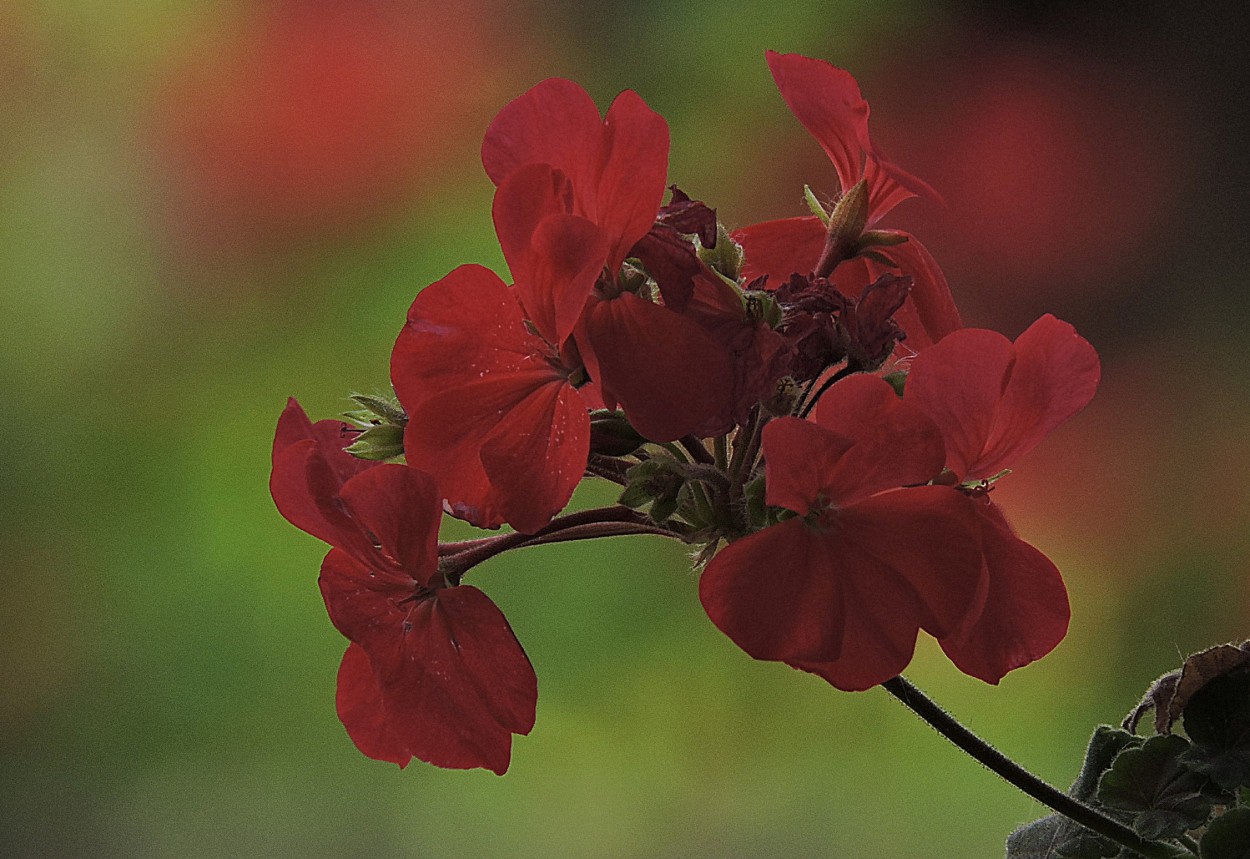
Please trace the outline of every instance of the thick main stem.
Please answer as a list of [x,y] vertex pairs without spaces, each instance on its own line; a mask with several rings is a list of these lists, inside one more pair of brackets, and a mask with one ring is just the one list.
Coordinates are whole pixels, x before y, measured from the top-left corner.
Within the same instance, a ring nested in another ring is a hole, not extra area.
[[1174,859],[1177,852],[1166,844],[1143,839],[1134,830],[1060,791],[1026,770],[973,733],[912,684],[900,675],[880,685],[960,749],[1020,790],[1059,813],[1092,830],[1150,859]]

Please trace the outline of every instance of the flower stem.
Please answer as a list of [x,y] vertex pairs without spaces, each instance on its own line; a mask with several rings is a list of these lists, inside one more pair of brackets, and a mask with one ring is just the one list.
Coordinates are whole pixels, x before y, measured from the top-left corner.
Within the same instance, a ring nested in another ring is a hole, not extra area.
[[882,687],[960,749],[1023,792],[1057,812],[1090,829],[1150,859],[1175,859],[1175,849],[1163,843],[1143,839],[1132,829],[1058,790],[1022,767],[974,734],[912,684],[900,675],[883,683]]
[[532,534],[514,532],[458,543],[439,545],[440,569],[449,582],[457,583],[469,569],[496,555],[513,548],[559,542],[632,534],[649,534],[684,539],[684,532],[674,524],[657,525],[644,515],[626,507],[619,505],[580,511],[553,519],[547,526]]

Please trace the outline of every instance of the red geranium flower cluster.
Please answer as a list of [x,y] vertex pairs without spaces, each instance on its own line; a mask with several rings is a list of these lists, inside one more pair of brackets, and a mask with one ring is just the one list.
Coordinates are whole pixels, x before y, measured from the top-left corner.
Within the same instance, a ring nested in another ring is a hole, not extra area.
[[[369,756],[404,764],[414,756],[441,766],[507,768],[512,733],[526,734],[533,724],[537,685],[529,661],[494,603],[460,579],[472,566],[508,548],[633,533],[664,534],[700,547],[700,598],[711,620],[748,654],[814,672],[842,690],[867,690],[906,668],[921,628],[935,637],[959,670],[989,682],[1050,652],[1066,633],[1069,611],[1063,582],[1051,561],[1017,536],[989,494],[1008,466],[1091,400],[1100,374],[1096,353],[1069,325],[1046,315],[1013,342],[994,332],[963,328],[942,271],[912,235],[873,226],[898,202],[934,192],[879,154],[867,134],[868,107],[851,75],[817,59],[769,53],[768,62],[783,98],[832,159],[840,188],[829,208],[808,192],[813,215],[726,230],[711,209],[674,188],[666,205],[668,125],[633,92],[622,93],[603,118],[587,94],[569,80],[546,80],[504,108],[486,132],[482,161],[496,188],[492,216],[512,282],[479,265],[464,265],[418,293],[393,351],[391,370],[398,403],[363,397],[353,424],[309,421],[293,402],[279,421],[272,481],[274,500],[288,520],[334,546],[322,568],[321,587],[333,623],[351,640],[339,674],[338,712],[354,741]],[[620,505],[558,516],[585,475],[621,485]],[[437,544],[442,510],[485,529],[510,525],[514,531],[456,544]]]

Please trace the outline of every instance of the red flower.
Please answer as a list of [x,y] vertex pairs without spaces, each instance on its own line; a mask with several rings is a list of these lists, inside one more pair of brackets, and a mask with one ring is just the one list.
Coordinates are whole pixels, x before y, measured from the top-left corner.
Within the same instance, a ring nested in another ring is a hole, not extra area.
[[512,733],[525,734],[533,727],[537,688],[532,666],[499,609],[480,590],[446,581],[439,571],[437,533],[441,513],[436,485],[428,475],[404,465],[349,464],[350,456],[342,452],[341,423],[325,420],[313,426],[293,399],[278,422],[270,488],[278,509],[290,522],[334,546],[323,563],[319,584],[332,622],[351,642],[338,672],[337,710],[351,738],[365,755],[405,766],[413,756],[445,768],[485,767],[502,774],[509,764]]
[[1056,567],[1040,552],[1017,537],[1003,514],[977,483],[992,479],[1090,401],[1100,376],[1096,351],[1068,325],[1046,314],[1012,343],[996,332],[977,329],[958,330],[915,358],[906,385],[906,400],[923,410],[940,429],[946,448],[946,467],[970,489],[970,504],[978,515],[988,590],[982,612],[940,643],[947,654],[962,671],[994,684],[1009,671],[1040,658],[1053,649],[1066,634],[1070,612],[1063,581]]
[[529,165],[546,164],[569,179],[567,211],[597,225],[607,246],[600,277],[574,329],[579,354],[609,408],[619,403],[637,430],[649,440],[672,441],[730,413],[731,358],[705,330],[680,312],[690,297],[690,276],[675,268],[676,278],[655,271],[663,305],[637,293],[621,276],[622,262],[651,231],[659,216],[666,179],[669,138],[667,124],[632,91],[622,92],[603,119],[588,94],[578,84],[562,79],[545,80],[503,108],[487,130],[482,149],[483,164],[492,181],[501,187],[516,171]]
[[595,225],[564,211],[568,180],[546,165],[534,164],[515,171],[499,186],[493,211],[501,244],[517,283],[511,290],[492,272],[480,266],[462,266],[417,295],[394,349],[391,368],[393,384],[410,417],[405,432],[405,461],[433,475],[453,514],[481,527],[496,527],[506,521],[525,533],[540,529],[565,506],[584,472],[589,448],[588,407],[593,404],[569,379],[584,372],[570,336],[602,265],[605,245]]
[[[926,184],[884,159],[871,143],[867,129],[869,110],[852,75],[823,61],[792,54],[769,52],[766,56],[775,81],[790,110],[828,154],[840,179],[842,194],[864,179],[867,186],[867,224],[874,223],[900,202],[916,195],[937,196]],[[879,230],[880,234],[902,243],[873,246],[872,251],[889,259],[893,268],[862,254],[842,262],[829,277],[847,297],[857,297],[865,286],[888,272],[913,277],[913,291],[896,317],[908,335],[908,346],[917,351],[962,326],[945,278],[929,252],[910,233],[894,230]],[[743,274],[750,280],[766,274],[776,287],[792,274],[812,274],[823,254],[828,233],[819,218],[812,216],[765,222],[738,230],[733,237],[742,244],[745,255]]]
[[942,639],[958,629],[976,606],[982,575],[975,517],[962,496],[948,487],[922,486],[941,470],[944,455],[940,433],[919,409],[898,398],[891,387],[880,379],[862,374],[837,383],[818,403],[813,422],[783,417],[766,425],[763,436],[768,504],[792,510],[798,516],[733,542],[711,561],[700,582],[700,599],[713,622],[752,657],[783,662],[819,675],[841,690],[865,690],[898,674],[909,663],[919,628]]

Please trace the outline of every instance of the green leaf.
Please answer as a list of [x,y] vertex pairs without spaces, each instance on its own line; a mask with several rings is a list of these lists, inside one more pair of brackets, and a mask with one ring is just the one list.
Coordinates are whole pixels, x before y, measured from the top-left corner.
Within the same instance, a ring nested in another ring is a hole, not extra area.
[[1215,819],[1207,829],[1200,842],[1200,854],[1203,859],[1250,859],[1250,808],[1239,807],[1230,810]]
[[1190,768],[1209,777],[1223,788],[1231,790],[1250,785],[1250,671],[1240,670],[1213,680],[1192,696],[1184,710],[1184,727],[1193,744],[1183,760]]
[[1127,749],[1117,756],[1112,766],[1100,779],[1096,799],[1103,807],[1129,812],[1134,815],[1132,826],[1142,837],[1151,840],[1176,837],[1203,824],[1210,816],[1213,805],[1222,799],[1206,777],[1185,767],[1180,759],[1190,744],[1179,735],[1153,736],[1139,748]]
[[[1007,840],[1007,859],[1103,859],[1116,856],[1120,850],[1118,845],[1061,815],[1055,814],[1020,827]],[[1139,746],[1142,740],[1124,731],[1103,725],[1097,728],[1091,737],[1081,771],[1068,791],[1068,795],[1083,802],[1089,802],[1095,793],[1100,776],[1110,767],[1117,754],[1127,748]]]

